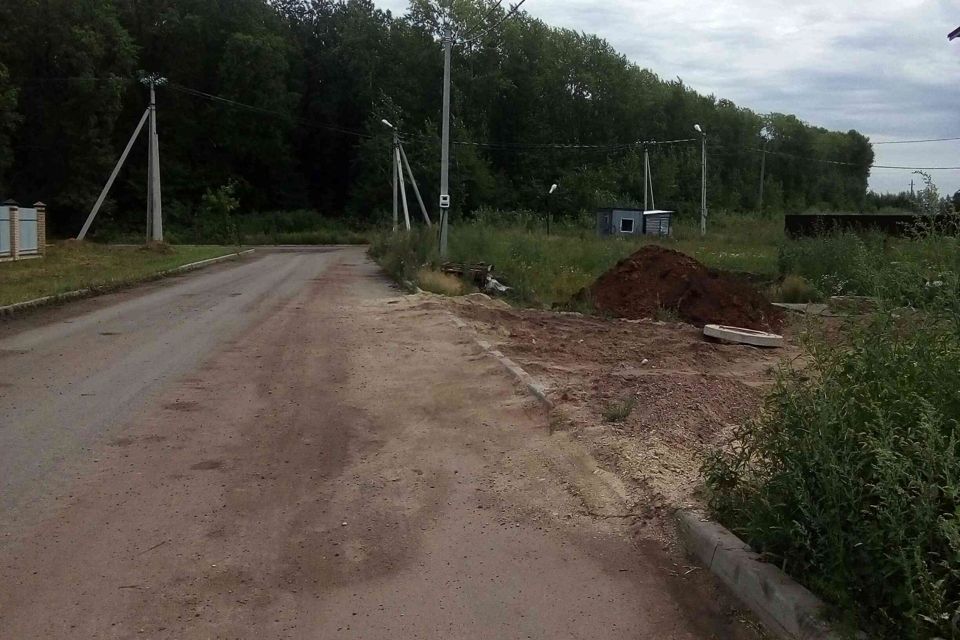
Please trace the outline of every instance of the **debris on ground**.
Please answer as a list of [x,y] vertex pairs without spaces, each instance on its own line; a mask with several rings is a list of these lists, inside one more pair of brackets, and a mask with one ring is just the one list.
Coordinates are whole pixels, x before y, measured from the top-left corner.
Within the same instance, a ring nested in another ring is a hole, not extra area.
[[623,318],[656,318],[665,311],[675,313],[679,319],[699,327],[709,324],[718,324],[758,330],[779,330],[784,322],[784,312],[773,306],[759,290],[745,280],[733,274],[709,268],[683,253],[649,244],[618,263],[579,295],[588,298],[599,311]]
[[504,283],[502,277],[493,277],[494,266],[486,263],[476,263],[472,265],[460,263],[447,262],[442,265],[441,271],[471,281],[481,292],[502,294],[510,291],[511,287]]

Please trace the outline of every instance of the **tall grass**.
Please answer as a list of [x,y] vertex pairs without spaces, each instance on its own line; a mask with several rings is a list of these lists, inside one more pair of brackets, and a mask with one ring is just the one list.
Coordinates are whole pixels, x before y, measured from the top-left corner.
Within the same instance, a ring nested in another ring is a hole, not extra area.
[[857,239],[841,236],[800,242],[803,259],[796,268],[819,271],[853,291],[875,295],[879,309],[871,318],[847,325],[843,344],[814,338],[808,343],[812,363],[802,371],[784,370],[760,417],[740,428],[727,448],[713,456],[703,468],[716,515],[758,549],[825,598],[848,629],[860,628],[877,638],[960,638],[960,393],[960,296],[955,239],[930,235],[884,248],[876,238]]
[[[530,212],[482,212],[474,222],[451,226],[449,260],[466,263],[485,262],[494,265],[496,273],[513,288],[511,295],[518,303],[544,306],[567,303],[581,289],[591,284],[598,276],[645,244],[656,243],[688,253],[710,266],[724,269],[761,274],[762,278],[775,279],[777,265],[777,244],[782,235],[782,220],[759,220],[737,216],[721,216],[712,222],[711,235],[702,239],[695,221],[677,223],[673,238],[599,238],[587,220],[558,220],[552,225],[551,234],[546,234],[546,220]],[[413,281],[420,266],[438,263],[434,235],[424,232],[412,234],[382,234],[374,240],[372,254],[395,276]]]

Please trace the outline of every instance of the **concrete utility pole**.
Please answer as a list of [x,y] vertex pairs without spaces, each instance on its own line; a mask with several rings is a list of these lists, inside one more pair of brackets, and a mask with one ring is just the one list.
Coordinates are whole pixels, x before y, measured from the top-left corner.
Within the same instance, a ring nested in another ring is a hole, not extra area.
[[[393,199],[393,223],[392,228],[395,233],[398,228],[398,208],[399,204],[398,195],[398,182],[399,172],[398,161],[396,151],[398,144],[398,134],[394,128],[393,138],[392,159],[392,177]],[[393,129],[392,125],[388,125]]]
[[398,143],[402,161],[405,166],[418,203],[425,221],[428,227],[432,227],[432,223],[428,214],[423,200],[417,183],[404,149],[402,143]]
[[443,43],[444,47],[444,77],[442,111],[441,171],[440,182],[440,256],[446,258],[448,254],[449,214],[450,205],[449,184],[450,138],[450,105],[452,48],[453,42],[451,24],[447,22],[444,27]]
[[649,159],[649,154],[648,149],[644,146],[644,187],[645,191],[644,196],[644,211],[656,209],[652,176]]
[[155,87],[165,83],[166,79],[152,74],[140,80],[149,87],[149,104],[133,133],[86,220],[77,238],[82,241],[87,234],[128,156],[134,143],[148,121],[148,167],[146,237],[148,241],[152,240],[159,242],[163,240],[161,187],[159,164],[159,146],[157,133]]
[[155,87],[158,82],[162,83],[163,79],[151,75],[147,80],[149,85],[150,97],[149,145],[148,176],[148,226],[147,231],[148,239],[157,242],[163,242],[162,202],[159,157],[159,143],[157,131],[157,114],[155,92]]
[[701,187],[701,236],[706,234],[707,209],[706,186],[707,165],[706,142],[707,134],[698,123],[693,126],[697,132],[701,134],[702,140],[702,164]]
[[765,179],[765,160],[766,154],[765,143],[761,150],[761,165],[759,189],[758,206],[758,212],[762,214],[763,210],[763,203]]

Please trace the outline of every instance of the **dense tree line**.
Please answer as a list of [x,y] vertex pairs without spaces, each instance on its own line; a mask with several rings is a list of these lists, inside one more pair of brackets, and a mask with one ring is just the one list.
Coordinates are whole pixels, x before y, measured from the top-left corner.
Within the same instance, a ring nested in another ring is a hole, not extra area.
[[[437,194],[442,63],[439,12],[433,0],[413,0],[403,17],[379,10],[368,0],[4,0],[0,14],[0,195],[26,201],[42,198],[51,205],[57,232],[76,231],[146,105],[146,89],[138,80],[144,69],[170,79],[158,94],[165,213],[172,227],[190,225],[203,192],[233,183],[243,208],[250,211],[304,207],[367,221],[390,206],[390,133],[380,122],[384,117],[402,128],[411,161],[432,206]],[[554,205],[569,211],[643,199],[643,157],[640,149],[615,146],[635,141],[692,138],[694,122],[708,131],[710,207],[715,211],[757,208],[762,145],[767,151],[764,208],[770,211],[863,208],[873,153],[868,140],[857,132],[831,132],[783,114],[760,115],[723,99],[698,94],[679,80],[665,80],[626,59],[599,37],[555,28],[521,13],[483,39],[455,49],[453,76],[454,140],[453,190],[457,211],[466,213],[479,207],[542,208],[549,184],[561,183]],[[700,146],[697,141],[650,148],[657,205],[695,211],[699,199]],[[139,142],[98,225],[140,228],[145,197],[145,142]],[[452,13],[459,28],[475,24],[489,12],[483,0],[453,0]],[[601,149],[552,147],[557,143],[612,146]],[[197,91],[233,101],[213,100]]]

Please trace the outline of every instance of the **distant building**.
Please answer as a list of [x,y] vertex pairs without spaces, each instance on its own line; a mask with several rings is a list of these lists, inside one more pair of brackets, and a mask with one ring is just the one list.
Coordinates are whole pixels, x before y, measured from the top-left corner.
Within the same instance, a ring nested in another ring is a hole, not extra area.
[[663,210],[648,210],[620,208],[606,208],[597,210],[597,232],[599,236],[622,235],[644,235],[669,236],[672,232],[672,217],[674,212]]
[[957,29],[952,32],[948,35],[948,39],[952,41],[953,39],[960,38],[960,27],[957,28]]

